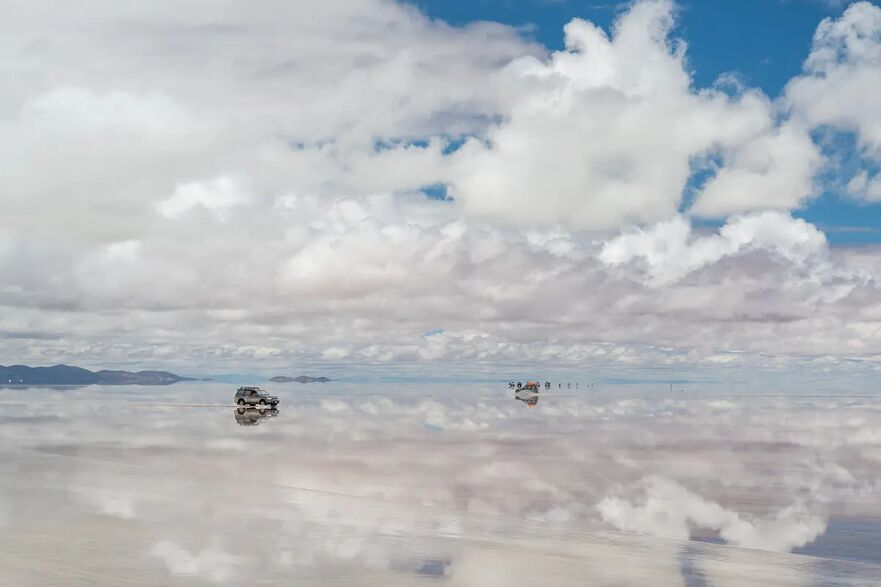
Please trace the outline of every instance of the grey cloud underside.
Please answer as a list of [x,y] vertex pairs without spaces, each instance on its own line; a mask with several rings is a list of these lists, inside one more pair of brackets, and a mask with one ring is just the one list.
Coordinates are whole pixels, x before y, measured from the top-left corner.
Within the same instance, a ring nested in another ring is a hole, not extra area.
[[[563,365],[779,365],[808,362],[821,370],[845,358],[860,358],[866,370],[880,351],[877,250],[830,250],[820,230],[787,214],[815,192],[814,173],[825,164],[808,131],[819,126],[857,130],[864,161],[877,159],[874,110],[855,106],[845,114],[835,108],[843,88],[875,88],[879,44],[854,38],[854,31],[881,30],[877,8],[861,3],[820,27],[805,72],[775,101],[754,90],[694,89],[685,65],[684,45],[669,38],[673,5],[663,1],[640,2],[624,15],[610,35],[581,20],[566,26],[568,50],[549,55],[508,27],[484,22],[460,28],[429,20],[413,7],[381,0],[354,0],[334,3],[224,2],[209,16],[198,3],[91,3],[88,10],[59,9],[52,2],[12,2],[0,30],[0,149],[7,154],[0,166],[0,360],[31,363],[144,361],[161,365],[230,363],[280,365],[292,360],[403,363],[528,362]],[[731,215],[718,234],[698,234],[676,210],[695,165],[714,171],[689,214]],[[852,183],[854,197],[872,198],[874,178],[869,165]],[[418,189],[444,183],[455,201],[428,201]],[[636,221],[645,228],[613,233]]]
[[[276,364],[292,358],[334,358],[362,362],[427,361],[529,361],[574,365],[680,365],[705,362],[767,363],[752,353],[792,356],[876,355],[881,341],[869,328],[877,318],[881,296],[865,251],[830,250],[822,239],[807,250],[777,250],[772,243],[748,241],[735,250],[711,240],[717,236],[691,236],[681,241],[683,253],[719,246],[706,260],[698,255],[669,274],[657,272],[671,266],[662,259],[640,257],[640,250],[624,265],[612,263],[604,252],[631,235],[596,240],[563,231],[521,234],[460,220],[449,205],[383,197],[357,201],[297,200],[267,210],[261,205],[240,205],[226,219],[197,211],[170,226],[187,247],[169,246],[164,235],[100,247],[41,249],[46,262],[66,270],[46,275],[40,266],[16,265],[17,254],[6,257],[2,270],[9,279],[1,297],[5,306],[0,325],[6,333],[52,332],[63,340],[29,339],[27,360],[55,361],[70,357],[108,354],[165,362],[185,357],[208,363],[212,358],[263,359]],[[795,222],[784,215],[771,215],[777,235]],[[7,354],[22,346],[16,334],[2,343]],[[242,227],[260,226],[260,230],[237,235]],[[200,223],[197,240],[190,233],[193,221]],[[444,333],[422,336],[442,324]],[[794,231],[808,230],[809,225],[795,223]],[[748,351],[736,355],[719,351]]]

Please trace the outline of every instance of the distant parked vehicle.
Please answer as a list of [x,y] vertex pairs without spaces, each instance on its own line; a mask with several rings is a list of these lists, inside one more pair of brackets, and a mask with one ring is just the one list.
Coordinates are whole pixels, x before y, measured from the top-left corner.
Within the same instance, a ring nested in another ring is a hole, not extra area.
[[266,391],[258,387],[247,386],[238,388],[235,397],[235,403],[240,406],[250,405],[251,406],[276,406],[279,402],[278,397],[270,394]]

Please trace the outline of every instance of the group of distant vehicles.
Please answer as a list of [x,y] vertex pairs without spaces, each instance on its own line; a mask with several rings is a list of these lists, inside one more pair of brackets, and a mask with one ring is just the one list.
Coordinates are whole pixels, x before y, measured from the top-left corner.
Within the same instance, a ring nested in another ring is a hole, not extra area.
[[[536,392],[540,391],[541,383],[536,381],[527,381],[525,385],[521,382],[509,382],[509,388],[518,390],[518,391],[523,389],[527,390],[531,390]],[[551,383],[546,381],[544,384],[545,389],[550,389]]]
[[[517,390],[524,389],[530,389],[536,391],[538,391],[542,385],[539,381],[527,381],[526,384],[519,382],[509,382],[509,388]],[[545,390],[551,389],[552,385],[548,380],[543,385]],[[572,389],[574,384],[568,381],[565,385],[565,389]],[[586,384],[586,388],[590,389],[594,389],[594,383]],[[564,383],[558,383],[558,388],[564,388]],[[575,389],[579,389],[579,383],[575,382],[574,387]]]
[[[522,401],[529,407],[536,407],[541,389],[550,390],[553,384],[548,380],[543,383],[536,381],[516,382],[509,382],[509,383],[509,389],[514,390],[514,395],[515,399]],[[565,389],[572,389],[574,385],[568,381],[565,385]],[[594,389],[594,383],[586,384],[587,389]],[[558,388],[564,388],[564,383],[558,383]],[[573,388],[578,389],[580,384],[575,383]]]

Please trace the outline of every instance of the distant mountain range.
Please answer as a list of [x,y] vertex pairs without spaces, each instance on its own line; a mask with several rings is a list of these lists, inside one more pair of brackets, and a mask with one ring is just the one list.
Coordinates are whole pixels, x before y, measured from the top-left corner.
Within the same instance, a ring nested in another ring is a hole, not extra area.
[[49,367],[31,367],[23,365],[16,365],[5,367],[0,364],[0,385],[88,385],[92,384],[111,385],[166,385],[182,381],[191,381],[195,379],[180,376],[173,373],[162,371],[142,371],[136,372],[105,370],[95,372],[79,367],[64,365],[57,365]]
[[313,377],[302,375],[293,378],[286,376],[276,376],[269,379],[269,381],[277,383],[286,383],[290,382],[305,383],[310,383],[317,382],[322,383],[332,381],[328,378],[324,377]]

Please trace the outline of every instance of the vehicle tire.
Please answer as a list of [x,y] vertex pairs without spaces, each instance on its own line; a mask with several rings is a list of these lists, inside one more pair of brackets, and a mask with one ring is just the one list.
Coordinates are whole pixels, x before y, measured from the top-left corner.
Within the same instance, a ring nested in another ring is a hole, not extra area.
[[241,406],[245,406],[245,400],[243,399],[239,399],[237,402],[238,405]]
[[266,401],[262,399],[259,402],[259,403],[261,406],[265,406],[266,405]]

